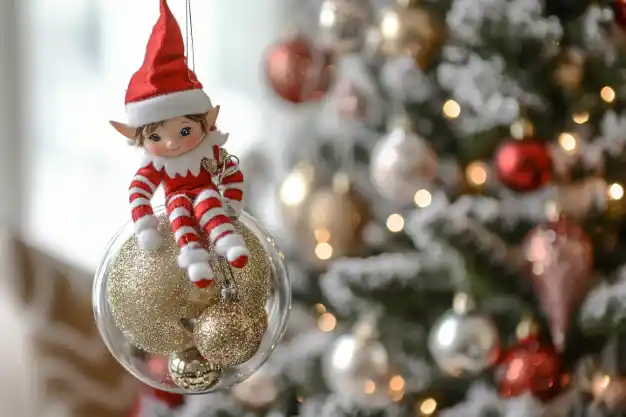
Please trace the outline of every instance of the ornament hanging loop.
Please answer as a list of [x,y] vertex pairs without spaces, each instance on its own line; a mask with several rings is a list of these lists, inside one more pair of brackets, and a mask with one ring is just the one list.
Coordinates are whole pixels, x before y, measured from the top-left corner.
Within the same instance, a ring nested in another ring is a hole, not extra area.
[[191,49],[192,70],[195,74],[195,47],[194,42],[193,27],[191,7],[191,0],[185,0],[185,35],[186,57],[189,61],[189,52]]
[[460,315],[464,315],[475,309],[475,304],[474,300],[470,297],[468,293],[464,292],[459,292],[454,296],[453,305],[453,311]]
[[[224,178],[229,176],[236,172],[239,168],[240,162],[238,158],[234,155],[228,154],[222,164],[221,170],[218,176],[218,183],[221,183]],[[230,168],[229,166],[230,163]]]
[[220,291],[220,302],[225,303],[236,301],[238,297],[238,292],[233,273],[232,268],[224,258],[220,257],[219,260],[220,268],[223,274],[223,280],[222,287]]

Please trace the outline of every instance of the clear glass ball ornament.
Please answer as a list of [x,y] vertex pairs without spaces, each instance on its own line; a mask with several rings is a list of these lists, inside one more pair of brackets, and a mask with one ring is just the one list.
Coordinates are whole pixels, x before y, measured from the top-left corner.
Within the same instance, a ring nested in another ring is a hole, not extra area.
[[124,368],[143,383],[163,391],[182,394],[202,394],[230,388],[250,377],[266,362],[285,332],[291,305],[291,290],[283,255],[277,247],[274,240],[249,214],[242,212],[234,223],[237,230],[242,234],[251,253],[248,265],[241,269],[230,268],[225,261],[212,252],[211,265],[215,275],[215,283],[207,289],[196,288],[188,279],[186,272],[177,265],[179,250],[163,207],[155,209],[162,241],[161,246],[156,252],[144,251],[138,247],[131,222],[123,226],[110,242],[96,273],[93,289],[93,304],[95,319],[102,338],[111,353]]

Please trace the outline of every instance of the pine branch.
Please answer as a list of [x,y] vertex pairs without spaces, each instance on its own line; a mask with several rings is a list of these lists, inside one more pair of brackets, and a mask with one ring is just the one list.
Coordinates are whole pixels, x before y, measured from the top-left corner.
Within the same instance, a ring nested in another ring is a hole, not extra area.
[[510,399],[503,399],[491,388],[481,382],[476,382],[469,390],[465,401],[453,407],[442,411],[440,417],[524,417],[537,416],[541,415],[543,406],[529,394],[521,397]]
[[[432,303],[436,302],[432,297],[438,298],[437,293],[448,293],[453,287],[450,273],[442,261],[422,253],[411,252],[409,253],[386,254],[364,259],[341,259],[332,263],[325,274],[321,278],[320,285],[325,296],[338,314],[348,316],[359,312],[364,303],[372,303],[384,305],[390,314],[416,312],[422,311],[424,306],[420,306],[419,299],[426,292]],[[450,297],[446,294],[445,299]]]
[[331,395],[309,398],[302,404],[300,416],[303,417],[406,417],[404,411],[400,406],[394,405],[381,410],[364,409],[349,403],[346,399],[331,394]]
[[580,323],[584,330],[591,333],[608,333],[617,327],[626,324],[626,265],[615,274],[616,278],[612,284],[605,281],[596,286],[588,295],[582,306],[581,310]]

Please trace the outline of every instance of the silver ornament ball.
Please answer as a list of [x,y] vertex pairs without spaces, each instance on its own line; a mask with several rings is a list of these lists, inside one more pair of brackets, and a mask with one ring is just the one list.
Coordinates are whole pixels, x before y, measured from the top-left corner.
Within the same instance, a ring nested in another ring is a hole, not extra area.
[[449,311],[439,318],[430,331],[428,344],[430,352],[440,369],[451,376],[458,377],[477,374],[492,366],[498,358],[500,347],[500,342],[498,330],[489,318],[474,312],[460,314],[454,311]]
[[391,201],[404,204],[413,201],[416,192],[429,186],[437,176],[438,164],[436,154],[425,140],[405,127],[396,127],[379,141],[372,153],[370,172],[372,182],[381,196]]
[[361,337],[355,334],[346,334],[339,337],[333,344],[324,361],[324,377],[331,390],[350,402],[357,405],[376,408],[388,406],[391,401],[388,391],[390,372],[389,358],[386,348],[375,338]]

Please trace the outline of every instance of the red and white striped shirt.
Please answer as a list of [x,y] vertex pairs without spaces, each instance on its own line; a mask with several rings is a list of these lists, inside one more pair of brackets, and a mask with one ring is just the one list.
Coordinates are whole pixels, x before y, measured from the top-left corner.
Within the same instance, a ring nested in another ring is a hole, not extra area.
[[223,197],[236,209],[240,209],[243,199],[243,175],[236,163],[230,160],[226,161],[226,169],[229,174],[223,178],[219,184],[215,184],[215,179],[202,165],[205,158],[218,160],[219,152],[228,135],[213,130],[194,150],[175,158],[157,157],[146,152],[139,169],[136,173],[129,187],[129,199],[136,231],[140,231],[149,228],[156,227],[156,220],[153,216],[153,209],[150,201],[159,185],[163,185],[166,198],[176,194],[194,193],[199,190],[210,188],[221,191]]

